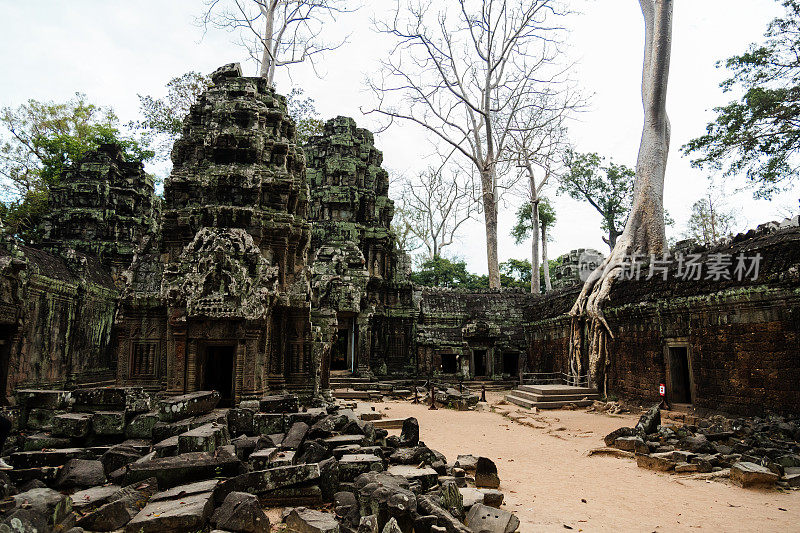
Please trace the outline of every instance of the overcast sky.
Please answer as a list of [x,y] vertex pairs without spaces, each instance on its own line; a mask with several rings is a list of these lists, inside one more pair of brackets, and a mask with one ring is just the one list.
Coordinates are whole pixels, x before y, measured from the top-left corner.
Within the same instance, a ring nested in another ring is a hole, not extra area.
[[[112,106],[124,122],[138,117],[138,94],[164,95],[164,84],[171,78],[193,69],[207,74],[223,64],[240,60],[247,74],[255,75],[256,65],[246,62],[246,53],[234,44],[235,36],[214,28],[205,33],[194,23],[204,4],[199,0],[0,0],[0,81],[0,106],[15,106],[29,98],[63,101],[77,91],[86,93],[93,103]],[[732,99],[718,88],[727,71],[715,68],[715,62],[744,51],[749,43],[760,40],[769,21],[782,12],[776,0],[675,0],[673,51],[667,104],[673,130],[666,180],[665,206],[677,223],[667,233],[680,237],[693,204],[707,188],[707,174],[691,168],[678,149],[690,139],[700,135],[713,116],[712,109]],[[642,125],[640,86],[643,46],[643,22],[637,0],[573,0],[569,4],[583,13],[571,19],[567,50],[578,62],[574,76],[585,93],[592,96],[590,108],[569,128],[577,151],[602,153],[619,163],[635,166]],[[320,67],[321,80],[303,65],[292,72],[291,81],[284,72],[277,75],[278,90],[285,93],[298,84],[314,99],[322,118],[349,114],[363,127],[375,127],[373,120],[360,114],[372,102],[362,83],[388,45],[371,31],[369,19],[381,15],[385,0],[371,0],[358,13],[341,16],[328,30],[333,37],[349,34],[349,43],[328,55]],[[599,216],[586,204],[557,196],[552,189],[558,219],[550,246],[551,258],[581,246],[609,252],[602,240]],[[385,167],[395,174],[419,171],[431,149],[424,132],[407,125],[380,134],[375,142],[385,155]],[[730,204],[741,218],[737,229],[744,230],[798,208],[799,188],[780,195],[771,202],[753,200],[751,191],[736,192],[743,182],[730,179],[726,184]],[[483,228],[477,223],[466,228],[462,240],[445,252],[465,258],[473,271],[486,273]],[[508,234],[516,207],[509,205],[500,215],[500,259],[529,257],[529,245],[515,246]],[[445,0],[430,0],[434,5]]]

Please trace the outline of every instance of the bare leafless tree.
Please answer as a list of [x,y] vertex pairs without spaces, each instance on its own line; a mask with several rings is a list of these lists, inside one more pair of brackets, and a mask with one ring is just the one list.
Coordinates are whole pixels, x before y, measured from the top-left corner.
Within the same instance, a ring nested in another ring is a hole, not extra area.
[[[639,0],[645,23],[645,42],[642,84],[642,97],[644,112],[644,123],[637,163],[632,206],[627,222],[611,253],[588,278],[572,310],[572,334],[570,348],[572,372],[580,374],[588,370],[594,382],[607,391],[607,366],[610,362],[607,345],[608,338],[614,336],[604,316],[603,307],[609,300],[610,291],[614,281],[621,273],[625,258],[633,254],[662,255],[666,241],[663,202],[664,183],[670,136],[670,125],[666,111],[666,99],[671,55],[673,0]],[[589,320],[588,339],[588,369],[581,357],[583,320]]]
[[427,0],[397,0],[389,19],[374,23],[378,31],[395,39],[396,45],[378,73],[368,81],[379,103],[366,113],[377,113],[389,119],[387,126],[395,120],[407,121],[420,126],[461,155],[476,169],[480,177],[490,287],[500,287],[497,241],[498,203],[506,178],[498,173],[498,164],[508,145],[512,119],[536,103],[536,96],[546,87],[563,79],[565,68],[558,63],[560,56],[558,45],[562,30],[557,24],[564,7],[555,0],[450,0],[437,4],[442,8],[435,12]]
[[403,186],[399,203],[399,212],[403,219],[404,228],[426,249],[426,258],[433,259],[440,256],[443,249],[453,244],[462,226],[476,214],[478,206],[475,200],[477,192],[471,175],[463,173],[457,168],[447,168],[443,165],[437,168],[430,167],[412,179],[406,180]]
[[[583,107],[584,101],[580,94],[565,86],[563,90],[546,90],[536,96],[536,105],[527,107],[511,119],[510,138],[506,161],[517,168],[525,176],[523,181],[526,199],[532,205],[531,216],[531,256],[532,272],[538,272],[540,263],[540,241],[542,245],[546,289],[550,290],[549,270],[546,257],[546,239],[540,234],[539,206],[544,188],[549,184],[551,177],[563,167],[564,155],[569,147],[566,124],[572,114]],[[541,290],[539,275],[532,275],[531,280],[531,292],[538,295]]]
[[336,15],[350,11],[347,0],[205,0],[205,9],[200,20],[206,29],[209,25],[235,32],[239,35],[241,45],[247,49],[250,55],[259,65],[259,75],[267,79],[273,87],[276,69],[303,62],[307,60],[314,66],[318,55],[344,45],[344,40],[333,43],[325,41],[322,37],[324,25],[335,20]]

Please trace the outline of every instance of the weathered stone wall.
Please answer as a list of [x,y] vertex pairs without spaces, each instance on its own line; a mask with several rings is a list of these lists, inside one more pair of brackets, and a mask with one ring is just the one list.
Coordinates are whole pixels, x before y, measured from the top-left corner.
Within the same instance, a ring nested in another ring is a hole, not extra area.
[[[749,414],[767,411],[796,412],[800,407],[800,228],[790,227],[779,230],[767,228],[739,236],[727,245],[708,250],[698,247],[687,252],[701,254],[704,264],[715,254],[730,254],[735,259],[740,253],[748,257],[762,254],[758,279],[685,280],[675,279],[677,263],[670,270],[666,282],[661,278],[621,281],[612,289],[611,306],[605,313],[615,335],[609,342],[608,388],[612,394],[654,401],[658,399],[658,384],[665,383],[670,389],[672,376],[670,348],[686,350],[691,378],[691,399],[696,407]],[[574,291],[544,297],[552,305],[532,311],[539,317],[528,326],[531,361],[551,361],[553,371],[568,371],[569,318],[565,315],[578,293]]]
[[2,389],[4,397],[10,397],[14,389],[22,388],[74,386],[80,384],[113,382],[116,362],[112,355],[112,330],[117,292],[110,274],[95,257],[74,252],[66,259],[32,247],[11,245],[4,248],[0,261],[5,265],[1,272],[2,282],[3,315],[0,321],[0,353],[3,362],[2,375]]
[[[537,298],[522,290],[507,289],[499,291],[488,291],[468,292],[451,289],[423,288],[420,295],[420,316],[416,334],[418,372],[424,374],[432,371],[445,374],[460,374],[466,377],[503,377],[515,379],[530,363],[525,356],[527,349],[525,326],[533,303]],[[517,365],[511,364],[516,357]]]
[[374,145],[373,133],[358,127],[352,118],[338,117],[327,122],[322,135],[312,137],[305,148],[308,160],[308,177],[311,189],[310,219],[313,223],[311,249],[314,295],[314,323],[321,330],[322,354],[327,366],[331,360],[341,368],[343,348],[346,368],[363,375],[397,373],[405,371],[412,355],[414,319],[417,313],[412,297],[413,288],[405,273],[407,263],[397,247],[395,237],[390,228],[395,206],[388,196],[389,181],[387,172],[381,167],[383,155]]

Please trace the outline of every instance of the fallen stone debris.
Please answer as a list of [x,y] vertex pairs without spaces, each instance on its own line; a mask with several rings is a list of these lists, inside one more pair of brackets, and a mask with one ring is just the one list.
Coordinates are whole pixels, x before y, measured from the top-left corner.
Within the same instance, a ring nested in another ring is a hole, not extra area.
[[716,474],[714,478],[727,478],[741,487],[768,487],[779,486],[785,488],[800,487],[800,417],[768,416],[764,418],[742,418],[730,419],[720,416],[698,418],[683,414],[669,414],[670,418],[662,420],[662,411],[656,405],[644,413],[635,427],[621,427],[604,438],[607,449],[592,450],[598,454],[607,451],[620,450],[635,458],[639,467],[664,472],[679,474]]
[[219,393],[205,391],[158,399],[139,388],[113,387],[74,391],[21,391],[14,415],[15,432],[9,437],[3,454],[14,468],[0,475],[0,530],[22,533],[121,531],[128,533],[170,533],[199,531],[268,533],[272,524],[264,509],[283,508],[282,526],[286,532],[306,533],[365,532],[394,533],[474,532],[511,533],[518,530],[520,522],[514,515],[500,508],[504,500],[496,465],[490,458],[460,455],[450,464],[442,454],[425,446],[418,421],[409,417],[396,426],[400,435],[390,435],[344,403],[304,409],[292,395],[270,396],[228,409],[218,409]]

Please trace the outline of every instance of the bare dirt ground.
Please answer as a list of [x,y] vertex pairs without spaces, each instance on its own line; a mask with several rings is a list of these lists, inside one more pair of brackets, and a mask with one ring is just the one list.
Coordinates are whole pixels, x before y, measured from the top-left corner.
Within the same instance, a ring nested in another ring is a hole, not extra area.
[[[638,468],[634,460],[602,456],[586,456],[589,450],[603,445],[602,437],[621,426],[633,426],[638,415],[610,415],[567,410],[543,411],[527,420],[533,427],[515,422],[497,413],[441,409],[431,412],[427,407],[406,402],[388,402],[373,405],[390,418],[416,417],[420,424],[421,439],[430,447],[441,452],[452,462],[458,454],[482,455],[493,459],[497,465],[505,498],[504,508],[516,514],[521,522],[520,531],[525,533],[543,531],[631,531],[635,532],[712,531],[718,532],[759,531],[800,531],[800,491],[742,489],[725,481],[691,479],[685,476],[664,474]],[[505,405],[500,408],[516,413],[517,407]],[[491,404],[500,398],[496,395],[487,395]]]

